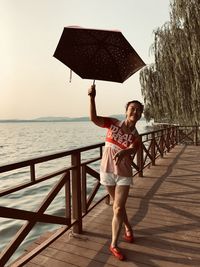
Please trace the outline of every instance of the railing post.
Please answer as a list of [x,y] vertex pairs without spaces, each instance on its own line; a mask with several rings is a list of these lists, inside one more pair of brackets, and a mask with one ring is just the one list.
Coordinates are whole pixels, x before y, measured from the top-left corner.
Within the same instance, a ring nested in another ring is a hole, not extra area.
[[80,158],[80,152],[77,152],[72,154],[71,159],[72,165],[76,167],[72,169],[72,208],[73,220],[77,220],[77,222],[73,227],[73,232],[81,234],[82,232],[82,216],[81,197],[81,183]]
[[194,145],[197,146],[198,144],[198,126],[194,126],[195,130],[193,131],[195,132],[194,135]]
[[152,162],[152,166],[155,166],[155,155],[156,157],[155,152],[155,133],[151,133],[151,137],[152,141],[151,146],[151,150]]
[[168,128],[169,144],[169,152],[173,146],[173,134],[172,127]]
[[164,139],[163,141],[164,136],[162,135],[164,135],[164,131],[162,130],[161,129],[161,133],[160,146],[161,154],[161,158],[163,158],[164,152]]
[[35,166],[36,165],[32,164],[30,166],[30,172],[31,182],[35,182]]
[[84,165],[82,166],[81,175],[81,186],[82,192],[81,196],[82,208],[82,212],[85,213],[87,212],[87,182],[86,177],[87,179],[86,166]]
[[137,166],[139,167],[139,171],[138,173],[139,177],[143,177],[143,147],[142,138],[140,135],[140,139],[139,146],[137,152]]
[[167,152],[171,151],[170,150],[170,134],[169,130],[171,129],[168,128],[166,129],[167,133],[166,140],[166,144]]
[[179,142],[179,126],[175,126],[175,138],[176,146]]
[[175,145],[174,130],[174,128],[173,125],[170,129],[170,145],[171,143],[170,147],[173,148]]
[[176,127],[174,126],[172,126],[172,146],[173,148],[176,144]]
[[67,180],[65,184],[65,213],[66,219],[69,219],[70,223],[71,226],[71,197],[70,182],[70,173],[69,175],[69,180],[67,177]]

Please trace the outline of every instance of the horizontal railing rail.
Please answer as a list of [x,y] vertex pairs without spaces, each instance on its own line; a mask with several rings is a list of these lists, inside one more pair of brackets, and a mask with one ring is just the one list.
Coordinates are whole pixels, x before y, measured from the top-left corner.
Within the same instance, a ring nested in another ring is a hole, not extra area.
[[[28,211],[20,209],[0,206],[0,217],[24,220],[27,222],[21,228],[2,252],[0,256],[0,266],[4,266],[9,260],[28,234],[33,228],[37,222],[56,224],[65,226],[54,234],[54,239],[73,226],[74,233],[82,233],[82,219],[97,205],[103,200],[108,198],[107,192],[96,200],[94,199],[98,194],[100,186],[100,176],[98,171],[94,169],[93,164],[101,159],[103,150],[105,143],[100,143],[93,145],[87,146],[31,159],[5,165],[0,167],[0,173],[3,173],[20,169],[25,167],[29,167],[29,181],[17,185],[0,191],[0,197],[7,196],[8,194],[15,193],[58,176],[62,176],[56,183],[48,194],[44,199],[38,209],[34,211]],[[195,126],[174,126],[167,127],[146,133],[140,134],[140,145],[136,153],[133,158],[133,164],[134,176],[137,174],[142,177],[144,168],[151,164],[155,166],[155,162],[158,157],[163,157],[165,153],[169,152],[176,144],[189,141],[196,145],[199,143],[199,127]],[[41,176],[37,176],[36,171],[36,165],[49,161],[62,158],[67,156],[71,158],[71,165],[69,166]],[[65,217],[50,215],[44,213],[57,195],[64,187],[65,194],[63,199],[65,203]],[[93,150],[98,148],[98,155],[92,158],[85,160],[82,159],[82,153]],[[91,191],[88,194],[87,180],[92,176],[96,181]],[[45,242],[45,248],[49,243]],[[52,238],[48,241],[52,242]]]

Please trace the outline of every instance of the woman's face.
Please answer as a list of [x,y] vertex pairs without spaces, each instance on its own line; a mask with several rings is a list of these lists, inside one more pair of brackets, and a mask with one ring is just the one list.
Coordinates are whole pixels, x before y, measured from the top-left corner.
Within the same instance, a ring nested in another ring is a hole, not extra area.
[[126,116],[127,120],[131,121],[135,123],[141,118],[142,112],[140,104],[136,103],[130,103],[128,107],[126,112]]

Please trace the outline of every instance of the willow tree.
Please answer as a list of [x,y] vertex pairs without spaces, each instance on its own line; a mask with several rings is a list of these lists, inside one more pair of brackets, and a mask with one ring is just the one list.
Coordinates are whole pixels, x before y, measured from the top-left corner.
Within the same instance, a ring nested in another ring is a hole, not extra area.
[[145,116],[147,120],[152,118],[157,121],[162,122],[188,124],[200,124],[200,5],[199,0],[174,0],[170,5],[171,9],[170,14],[170,21],[159,28],[154,33],[154,44],[152,45],[152,49],[155,59],[155,63],[144,68],[140,73],[140,82],[145,105]]

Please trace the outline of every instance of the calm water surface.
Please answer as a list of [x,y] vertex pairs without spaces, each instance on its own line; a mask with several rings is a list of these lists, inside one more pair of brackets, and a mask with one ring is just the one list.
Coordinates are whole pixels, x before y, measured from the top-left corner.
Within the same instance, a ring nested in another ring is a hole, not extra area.
[[[2,166],[6,164],[55,153],[97,143],[104,141],[106,130],[96,126],[90,122],[29,122],[24,123],[0,123],[0,165]],[[33,211],[36,209],[52,186],[59,177],[53,179],[39,184],[28,189],[11,194],[0,199],[0,206],[4,206]],[[15,234],[15,233],[25,221],[0,218],[0,252]],[[29,181],[29,168],[24,168],[14,171],[0,174],[0,191],[25,181]],[[50,161],[40,165],[36,169],[36,175],[43,175],[70,165],[70,159],[62,159]],[[55,229],[57,226],[45,224],[37,224],[26,238],[21,248],[15,254],[13,258],[15,258],[21,254],[25,246],[37,238],[45,231]],[[64,206],[63,199],[64,193],[61,189],[61,191],[51,204],[45,213],[59,215],[64,215]],[[147,123],[142,120],[136,124],[139,133],[147,132]],[[88,189],[92,188],[94,181],[91,179],[88,183]],[[87,159],[93,156],[94,150],[85,155]],[[94,163],[94,168],[98,168],[99,163]],[[103,187],[100,191],[103,193]]]

